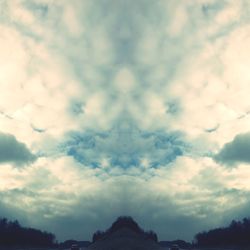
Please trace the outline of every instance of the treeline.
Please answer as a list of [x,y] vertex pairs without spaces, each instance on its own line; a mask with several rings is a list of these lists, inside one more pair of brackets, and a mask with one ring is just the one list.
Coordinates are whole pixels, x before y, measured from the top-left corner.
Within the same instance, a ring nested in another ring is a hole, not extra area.
[[17,220],[13,221],[9,221],[8,219],[4,218],[0,218],[0,245],[3,246],[34,246],[43,247],[54,246],[55,244],[55,237],[53,234],[43,231],[37,230],[39,229],[28,228],[22,227]]
[[141,235],[146,239],[150,239],[156,242],[158,241],[156,232],[150,231],[145,231],[139,227],[139,226],[131,217],[127,216],[120,216],[122,217],[118,217],[116,221],[114,222],[110,228],[105,231],[98,231],[93,234],[93,236],[92,241],[95,242],[98,240],[102,239],[116,231],[122,228],[128,228],[133,231]]
[[228,227],[214,229],[207,232],[198,233],[195,237],[195,241],[196,245],[201,246],[218,246],[216,247],[223,246],[250,246],[250,218],[245,218],[241,221],[235,221],[234,219]]

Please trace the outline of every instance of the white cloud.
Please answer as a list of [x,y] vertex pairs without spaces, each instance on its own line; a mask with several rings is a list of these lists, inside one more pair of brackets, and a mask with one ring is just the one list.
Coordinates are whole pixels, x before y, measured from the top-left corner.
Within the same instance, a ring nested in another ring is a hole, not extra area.
[[239,22],[241,14],[242,9],[242,2],[240,1],[233,1],[229,3],[228,2],[228,6],[216,16],[215,21],[216,21],[218,25],[223,25],[232,23],[236,23]]
[[133,72],[129,69],[125,67],[120,69],[119,70],[116,74],[114,80],[114,84],[117,88],[119,93],[120,92],[123,94],[125,94],[132,91],[135,86],[136,83],[135,78]]
[[29,11],[27,9],[23,8],[23,1],[19,0],[14,0],[16,1],[8,1],[7,6],[8,6],[9,16],[11,17],[12,21],[23,24],[28,25],[33,25],[35,21],[34,15]]
[[[110,122],[117,111],[109,112],[109,117],[104,114],[109,105],[107,93],[100,93],[99,84],[102,73],[96,69],[97,64],[109,62],[113,54],[109,52],[110,46],[106,32],[101,25],[96,29],[88,33],[88,37],[83,37],[83,43],[75,46],[64,31],[64,27],[59,26],[56,34],[53,24],[58,21],[58,25],[64,25],[57,20],[66,18],[65,23],[78,40],[82,38],[77,22],[82,21],[79,11],[83,7],[78,1],[74,5],[66,4],[50,4],[45,23],[41,21],[33,9],[22,2],[16,1],[12,3],[6,3],[8,7],[6,11],[5,21],[7,25],[1,23],[1,35],[0,42],[1,46],[0,73],[1,93],[0,108],[2,121],[0,127],[1,131],[13,134],[32,148],[35,144],[36,150],[46,151],[46,147],[39,147],[39,141],[43,146],[44,136],[59,139],[66,131],[75,130],[81,127],[91,127],[95,124],[102,128],[110,127]],[[87,59],[81,67],[80,62],[75,63],[86,72],[86,76],[91,74],[91,84],[86,83],[75,76],[73,61],[69,62],[68,57],[78,57],[79,50],[84,50],[89,39],[91,48],[87,52],[92,51],[96,56],[82,53],[82,57]],[[69,107],[73,99],[79,99],[83,103],[84,117],[77,119],[70,114]],[[68,20],[67,15],[71,15],[77,11],[76,20]],[[47,2],[34,2],[38,7],[45,6]],[[43,134],[35,132],[33,128],[44,130]],[[16,26],[19,21],[22,22],[23,28]],[[88,65],[88,60],[95,64]]]
[[174,7],[171,8],[171,14],[173,18],[173,19],[169,26],[167,26],[167,31],[170,35],[174,37],[179,35],[183,30],[185,27],[185,25],[188,21],[187,5],[189,5],[183,2],[182,5],[178,5]]
[[230,33],[222,37],[218,37],[214,43],[205,43],[199,52],[187,57],[184,68],[181,72],[182,76],[177,76],[168,92],[181,99],[183,111],[181,115],[177,117],[174,127],[190,134],[193,138],[201,136],[209,129],[218,128],[215,132],[207,135],[208,139],[212,142],[216,142],[221,147],[225,142],[230,140],[238,133],[242,133],[247,131],[249,103],[247,95],[249,87],[247,64],[249,66],[248,53],[248,38],[249,28],[248,25],[236,29]]
[[[65,8],[63,16],[64,21],[67,27],[69,32],[74,36],[79,36],[83,31],[84,33],[84,24],[80,23],[79,20],[79,16],[78,9],[73,7],[74,6],[68,5]],[[84,8],[84,6],[81,7]]]

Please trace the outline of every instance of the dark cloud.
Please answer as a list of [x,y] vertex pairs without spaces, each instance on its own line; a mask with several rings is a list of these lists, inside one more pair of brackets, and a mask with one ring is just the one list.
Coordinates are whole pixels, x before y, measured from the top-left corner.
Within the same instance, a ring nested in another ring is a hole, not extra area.
[[225,144],[217,155],[215,155],[214,159],[219,162],[223,163],[227,165],[234,165],[238,163],[250,163],[250,133],[246,133],[244,134],[240,134],[235,137],[232,141]]
[[119,166],[123,168],[127,168],[140,165],[140,160],[144,158],[148,159],[150,167],[158,167],[174,161],[178,157],[184,154],[188,150],[188,146],[184,139],[184,136],[178,132],[153,131],[155,132],[144,131],[140,130],[132,121],[121,121],[115,127],[108,131],[104,132],[84,131],[86,132],[72,131],[66,135],[66,141],[60,145],[62,151],[71,156],[79,162],[89,166],[96,167],[100,166],[103,158],[109,159],[111,166]]
[[32,154],[24,143],[17,141],[15,137],[13,135],[9,134],[0,133],[0,164],[10,162],[8,163],[13,163],[17,165],[22,165],[27,164],[32,162],[36,159],[35,155]]
[[74,117],[76,116],[77,117],[84,114],[84,109],[85,103],[79,100],[74,99],[70,101],[68,109],[69,109],[69,113]]

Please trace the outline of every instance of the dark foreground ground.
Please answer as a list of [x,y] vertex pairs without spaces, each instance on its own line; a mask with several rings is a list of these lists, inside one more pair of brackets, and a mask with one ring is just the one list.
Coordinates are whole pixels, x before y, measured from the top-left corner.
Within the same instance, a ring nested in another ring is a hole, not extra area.
[[[167,247],[163,248],[165,247],[154,248],[155,246],[152,248],[151,249],[152,245],[147,246],[143,245],[145,246],[138,245],[138,241],[136,245],[130,245],[131,243],[134,244],[134,241],[133,243],[128,241],[126,244],[117,248],[116,249],[115,245],[108,245],[109,248],[105,248],[108,246],[106,245],[102,247],[104,248],[100,248],[103,246],[99,245],[101,246],[98,245],[98,248],[93,248],[93,246],[89,248],[80,248],[80,250],[84,250],[101,249],[118,250],[122,249],[131,250],[152,250],[156,249],[161,250],[171,250]],[[58,250],[58,248],[36,248],[14,247],[10,248],[4,247],[0,247],[0,250]],[[250,247],[241,248],[239,247],[232,247],[230,248],[194,248],[191,250],[250,250]],[[71,250],[68,248],[66,249],[62,249],[65,250]],[[188,250],[186,249],[179,249],[182,250]]]

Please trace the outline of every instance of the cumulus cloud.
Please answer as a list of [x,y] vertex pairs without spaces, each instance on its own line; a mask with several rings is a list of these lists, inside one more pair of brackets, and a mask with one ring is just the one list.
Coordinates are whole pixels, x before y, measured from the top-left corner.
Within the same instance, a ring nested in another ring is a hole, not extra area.
[[225,144],[221,149],[215,156],[215,160],[224,164],[229,165],[234,165],[238,163],[250,163],[250,133],[246,133],[244,134],[240,134],[236,136],[235,137],[232,141]]
[[0,133],[0,164],[5,163],[13,163],[18,166],[21,166],[35,161],[36,157],[34,154],[32,154],[25,144],[16,140],[16,139],[13,135],[9,134]]

